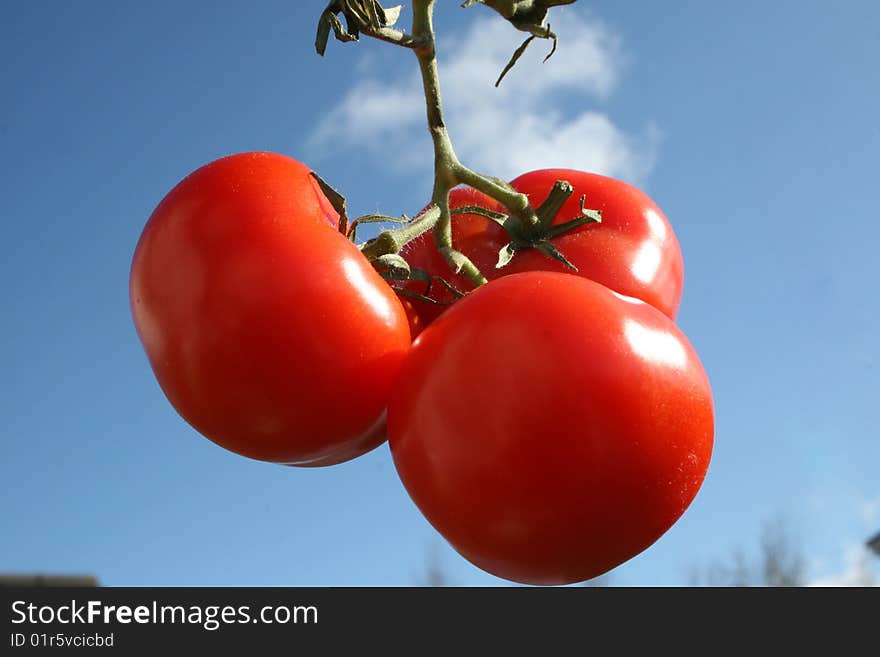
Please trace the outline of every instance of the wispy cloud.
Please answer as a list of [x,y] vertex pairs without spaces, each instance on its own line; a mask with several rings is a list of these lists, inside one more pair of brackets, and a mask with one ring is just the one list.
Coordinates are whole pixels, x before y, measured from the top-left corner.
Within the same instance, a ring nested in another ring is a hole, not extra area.
[[846,587],[877,586],[878,584],[873,565],[873,561],[876,557],[862,544],[854,543],[845,546],[843,550],[843,562],[844,566],[841,572],[821,577],[811,582],[809,586],[826,587]]
[[[569,10],[552,25],[560,37],[560,47],[550,62],[541,63],[547,43],[536,40],[497,90],[492,84],[524,36],[495,16],[479,17],[464,33],[441,40],[440,65],[447,121],[458,155],[467,166],[509,179],[527,170],[546,167],[566,167],[595,171],[637,182],[653,168],[660,132],[649,124],[636,135],[623,130],[606,114],[593,107],[612,95],[621,78],[626,58],[619,36],[598,21]],[[312,145],[317,147],[331,139],[346,146],[400,154],[397,162],[404,170],[429,174],[433,160],[427,135],[420,78],[416,73],[391,82],[368,74],[318,126]]]

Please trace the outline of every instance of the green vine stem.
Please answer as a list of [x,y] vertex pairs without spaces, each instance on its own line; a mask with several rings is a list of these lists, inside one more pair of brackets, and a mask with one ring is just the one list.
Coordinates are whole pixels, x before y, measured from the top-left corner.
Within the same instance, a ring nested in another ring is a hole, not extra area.
[[[527,197],[503,181],[474,171],[463,165],[456,155],[444,121],[437,62],[433,15],[435,0],[412,0],[413,19],[411,35],[376,22],[378,4],[373,0],[337,0],[330,4],[323,14],[318,40],[318,52],[322,53],[330,29],[342,40],[355,40],[360,33],[411,49],[417,57],[424,91],[428,127],[434,150],[434,183],[429,208],[406,226],[385,231],[362,247],[362,252],[371,261],[387,254],[397,254],[406,243],[429,230],[433,231],[436,246],[453,271],[467,277],[475,287],[488,281],[469,258],[453,247],[449,192],[458,185],[467,185],[498,201],[510,214],[502,221],[512,234],[529,235],[542,227],[542,221],[531,206]],[[518,28],[537,33],[531,22],[543,22],[547,7],[556,4],[568,4],[575,0],[551,0],[547,2],[484,2],[510,20]],[[348,32],[344,29],[336,16],[341,11],[348,22]],[[553,35],[547,30],[539,36]]]
[[422,213],[416,217],[412,221],[397,229],[383,231],[375,238],[367,242],[362,246],[361,251],[368,260],[372,261],[383,255],[399,253],[403,246],[410,241],[434,228],[437,224],[441,214],[440,209],[437,205],[432,204]]

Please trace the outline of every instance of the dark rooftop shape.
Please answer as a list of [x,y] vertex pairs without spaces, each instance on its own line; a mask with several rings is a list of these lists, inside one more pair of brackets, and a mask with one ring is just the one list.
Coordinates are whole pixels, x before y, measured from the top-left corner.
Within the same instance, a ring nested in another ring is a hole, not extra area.
[[10,574],[0,573],[0,587],[93,587],[100,586],[97,577],[93,575],[44,574]]

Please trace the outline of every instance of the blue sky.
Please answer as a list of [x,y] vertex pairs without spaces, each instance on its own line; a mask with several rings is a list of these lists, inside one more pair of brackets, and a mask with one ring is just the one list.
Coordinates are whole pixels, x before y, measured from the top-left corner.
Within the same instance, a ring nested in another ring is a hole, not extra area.
[[[110,585],[407,585],[420,582],[432,551],[456,585],[506,584],[472,567],[443,544],[406,496],[385,447],[346,465],[324,469],[293,469],[241,459],[201,438],[173,412],[153,377],[130,320],[127,291],[130,257],[145,221],[162,196],[188,172],[221,155],[248,150],[275,150],[307,162],[346,194],[353,213],[413,214],[424,205],[430,190],[430,146],[415,85],[415,58],[379,42],[331,43],[323,60],[313,53],[314,26],[324,2],[94,2],[19,2],[6,5],[0,31],[0,178],[3,240],[0,337],[0,527],[0,572],[91,572]],[[717,412],[716,450],[705,486],[688,512],[657,544],[610,574],[621,586],[686,584],[688,567],[754,546],[764,523],[783,516],[808,556],[811,582],[844,582],[861,542],[880,527],[880,471],[877,272],[880,128],[880,4],[867,0],[845,2],[635,3],[581,1],[550,18],[561,39],[558,55],[541,67],[545,44],[535,43],[498,91],[491,87],[500,62],[523,38],[486,9],[440,0],[437,19],[451,136],[466,163],[505,178],[541,166],[572,166],[622,177],[643,187],[662,207],[679,236],[687,269],[680,324],[700,353],[713,385]]]

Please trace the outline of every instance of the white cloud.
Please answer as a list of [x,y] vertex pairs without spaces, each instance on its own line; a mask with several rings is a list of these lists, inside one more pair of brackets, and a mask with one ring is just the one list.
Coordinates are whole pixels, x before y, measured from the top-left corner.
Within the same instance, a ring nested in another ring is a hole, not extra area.
[[424,116],[423,97],[419,89],[411,85],[390,85],[367,79],[346,96],[343,100],[319,125],[313,137],[315,145],[341,139],[353,144],[372,148],[380,146],[382,141],[399,126],[408,126]]
[[[536,39],[498,89],[492,85],[524,35],[496,16],[479,17],[463,34],[441,38],[439,64],[446,119],[457,154],[465,165],[491,175],[510,178],[529,170],[547,167],[565,167],[594,171],[638,182],[653,168],[660,132],[651,125],[635,136],[624,131],[605,114],[590,106],[612,94],[621,76],[625,59],[619,37],[599,22],[569,10],[558,14],[553,26],[560,39],[558,51],[546,64],[541,62],[550,43]],[[416,71],[400,80],[379,82],[378,76],[366,76],[319,125],[311,146],[316,148],[333,140],[336,147],[354,147],[400,154],[396,162],[405,170],[430,173],[433,159],[425,124],[425,112],[420,79]]]
[[[539,100],[549,92],[567,90],[589,94],[603,98],[608,96],[617,83],[624,60],[621,51],[620,39],[597,21],[586,22],[574,12],[568,14],[564,25],[556,30],[560,37],[560,45],[554,57],[546,63],[541,63],[550,42],[535,40],[499,88],[493,90],[492,95],[502,103]],[[471,93],[483,95],[487,85],[491,86],[525,35],[512,29],[509,24],[493,16],[477,19],[462,37],[445,39],[441,43],[441,65],[449,73],[447,87],[452,105],[465,101],[465,95]],[[453,59],[449,58],[448,53],[454,53]]]
[[861,543],[847,545],[844,549],[843,556],[844,570],[838,573],[821,577],[810,583],[810,586],[821,587],[845,587],[878,586],[878,582],[873,565],[873,560],[877,558]]

